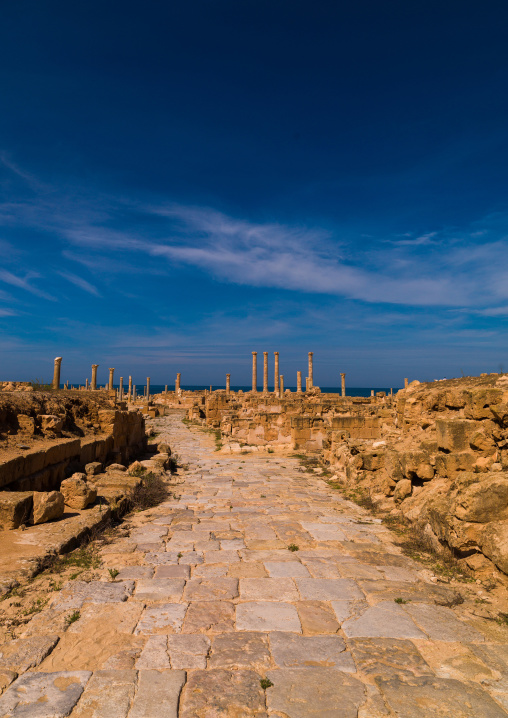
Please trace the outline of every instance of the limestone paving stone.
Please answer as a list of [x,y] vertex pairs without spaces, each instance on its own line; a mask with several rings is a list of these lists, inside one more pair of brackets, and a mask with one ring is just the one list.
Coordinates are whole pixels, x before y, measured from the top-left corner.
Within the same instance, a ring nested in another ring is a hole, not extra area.
[[253,602],[238,603],[236,613],[236,629],[242,631],[293,631],[301,634],[301,625],[296,608],[291,604],[283,602],[267,601],[253,601]]
[[205,635],[175,634],[168,637],[168,651],[172,669],[202,669],[206,668],[207,662],[207,657],[211,643],[209,638]]
[[220,578],[225,577],[228,573],[229,568],[229,564],[201,564],[194,567],[192,571],[192,578]]
[[181,579],[173,579],[157,578],[155,579],[141,579],[136,582],[136,589],[133,596],[133,600],[146,601],[154,601],[177,602],[182,598],[182,594],[184,590],[185,580]]
[[225,601],[201,601],[189,604],[182,630],[183,633],[221,633],[235,631],[235,604]]
[[311,577],[314,578],[321,578],[328,579],[341,578],[343,577],[336,563],[330,558],[319,558],[316,551],[316,557],[310,558],[302,557],[302,562],[307,568]]
[[184,593],[184,600],[195,602],[196,601],[206,601],[229,600],[236,598],[238,595],[238,579],[232,578],[193,578],[186,582]]
[[357,638],[348,642],[351,652],[359,670],[368,675],[379,676],[384,678],[403,677],[410,677],[426,675],[433,675],[433,672],[412,641],[400,639],[376,638],[363,639]]
[[264,565],[268,573],[271,578],[300,577],[310,577],[310,574],[307,568],[303,564],[296,562],[265,562]]
[[268,718],[265,706],[265,695],[260,685],[258,673],[247,670],[238,670],[210,669],[205,671],[198,670],[191,673],[183,689],[180,701],[179,718],[215,717],[220,718]]
[[68,716],[78,701],[91,675],[91,671],[66,671],[50,673],[34,673],[29,671],[17,679],[0,698],[0,715],[4,718],[62,718]]
[[162,634],[177,633],[181,630],[187,608],[187,603],[169,603],[165,604],[158,604],[145,608],[135,630],[136,635],[140,634],[145,635]]
[[268,635],[261,632],[243,632],[222,634],[213,637],[211,650],[208,661],[208,668],[221,668],[233,670],[242,669],[253,670],[263,674],[271,665]]
[[128,713],[136,690],[137,674],[135,670],[100,670],[94,672],[87,684],[85,689],[76,707],[72,712],[72,718],[126,718]]
[[178,718],[178,709],[180,694],[185,681],[185,671],[177,670],[140,670],[138,674],[138,687],[128,718],[147,718],[153,716],[159,718]]
[[57,643],[59,639],[58,635],[53,635],[49,636],[36,636],[16,639],[0,645],[0,670],[11,670],[17,673],[22,673],[39,665],[44,658],[48,655]]
[[295,581],[301,597],[304,600],[323,600],[328,601],[335,600],[360,599],[364,596],[355,582],[349,579],[327,579],[297,578]]
[[240,560],[239,556],[237,551],[209,550],[203,552],[204,559],[205,563],[230,563],[239,562]]
[[294,582],[292,578],[242,578],[239,581],[240,600],[245,601],[252,600],[265,601],[296,601],[300,598]]
[[119,572],[116,578],[119,580],[134,580],[142,578],[152,578],[155,569],[151,566],[139,566],[130,566],[122,568]]
[[171,564],[177,564],[179,559],[178,551],[173,551],[161,552],[150,552],[145,555],[144,560],[147,564],[151,564],[155,566]]
[[168,639],[168,635],[156,635],[149,636],[140,654],[135,663],[135,668],[141,670],[160,670],[169,669],[171,666],[167,649]]
[[269,636],[272,657],[277,667],[286,668],[331,667],[347,672],[356,672],[356,667],[350,653],[346,651],[346,645],[343,639],[338,635],[308,637],[292,633],[271,632]]
[[294,604],[297,609],[304,635],[334,634],[338,631],[340,627],[333,610],[327,602],[313,601],[300,601]]
[[423,676],[410,679],[390,678],[392,679],[377,678],[376,682],[384,696],[389,708],[397,715],[406,718],[427,718],[432,715],[440,718],[506,718],[507,713],[491,698],[489,694],[476,685],[451,679],[444,679],[435,677]]
[[427,634],[432,639],[443,641],[484,642],[485,638],[481,633],[466,623],[458,620],[452,610],[439,606],[419,603],[405,605],[404,609],[411,617]]
[[93,635],[99,637],[116,633],[132,634],[140,618],[144,605],[137,602],[127,602],[119,604],[86,604],[81,608],[79,619],[71,624],[67,629],[67,634],[77,633]]
[[87,582],[79,581],[71,581],[64,585],[60,593],[51,604],[51,607],[55,609],[76,609],[81,607],[86,602],[99,603],[117,603],[125,601],[132,594],[134,587],[134,581],[125,581],[114,583],[108,583],[96,581]]
[[366,693],[364,685],[354,677],[333,668],[310,667],[305,669],[280,669],[268,671],[267,676],[274,685],[266,691],[266,700],[270,715],[292,718],[357,718],[360,705],[364,702]]
[[190,566],[183,564],[169,564],[167,565],[159,565],[155,567],[155,571],[154,578],[159,579],[178,578],[185,579],[190,578]]
[[424,634],[404,611],[401,606],[394,603],[384,602],[368,608],[360,617],[349,619],[342,623],[341,628],[348,637],[374,637],[397,638],[426,638]]

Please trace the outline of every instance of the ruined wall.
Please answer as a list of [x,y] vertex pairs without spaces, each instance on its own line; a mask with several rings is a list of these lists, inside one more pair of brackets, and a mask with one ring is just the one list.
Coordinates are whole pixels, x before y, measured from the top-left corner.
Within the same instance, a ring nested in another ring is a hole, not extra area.
[[[336,434],[368,438],[374,438],[379,435],[382,419],[393,424],[395,417],[390,397],[342,397],[337,394],[323,394],[315,388],[309,392],[300,394],[286,391],[281,398],[273,393],[268,394],[239,392],[228,394],[224,391],[216,391],[206,397],[204,409],[205,424],[213,428],[220,429],[225,451],[239,451],[248,447],[263,447],[281,450],[306,451],[319,452],[328,447]],[[195,420],[201,411],[199,407],[194,406],[188,413],[188,418]]]
[[[83,405],[71,403],[75,413],[70,412],[65,402],[52,404],[53,410],[60,410],[60,415],[55,413],[52,428],[43,433],[42,424],[37,422],[41,408],[40,399],[31,404],[21,404],[24,414],[15,414],[20,407],[16,402],[4,403],[0,410],[0,436],[3,440],[0,446],[0,489],[12,491],[49,491],[58,489],[61,482],[72,472],[81,470],[88,463],[96,461],[103,463],[110,461],[125,463],[146,448],[145,425],[142,413],[135,411],[125,411],[114,408],[101,408],[101,404]],[[71,429],[67,432],[63,430],[65,426]]]
[[485,567],[487,558],[508,574],[508,376],[490,375],[481,377],[421,384],[415,382],[397,394],[395,426],[385,426],[380,437],[375,440],[360,440],[352,437],[336,436],[322,456],[334,471],[338,480],[350,487],[363,487],[382,510],[396,514],[400,512],[410,522],[420,525],[431,540],[437,544],[447,544],[459,554],[471,568]]

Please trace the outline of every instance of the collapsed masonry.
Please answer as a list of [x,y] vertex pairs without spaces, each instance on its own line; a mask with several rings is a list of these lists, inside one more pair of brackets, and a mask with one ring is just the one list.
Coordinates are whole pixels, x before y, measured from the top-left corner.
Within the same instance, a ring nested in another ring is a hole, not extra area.
[[427,383],[412,382],[395,396],[343,397],[336,394],[324,394],[314,387],[304,394],[287,392],[283,395],[217,391],[197,396],[188,411],[188,419],[198,419],[221,432],[222,452],[278,451],[314,452],[335,475],[334,479],[349,488],[363,488],[382,512],[403,516],[409,521],[420,526],[435,545],[448,545],[471,569],[479,570],[495,566],[508,574],[508,376],[494,374],[477,377]]
[[70,393],[65,395],[40,392],[25,394],[14,391],[0,394],[0,529],[14,529],[24,524],[37,524],[61,518],[66,510],[83,509],[94,503],[98,495],[105,506],[126,507],[126,496],[140,480],[126,475],[125,466],[148,448],[143,414],[137,410],[127,411],[124,405],[113,405],[107,394],[89,398]]

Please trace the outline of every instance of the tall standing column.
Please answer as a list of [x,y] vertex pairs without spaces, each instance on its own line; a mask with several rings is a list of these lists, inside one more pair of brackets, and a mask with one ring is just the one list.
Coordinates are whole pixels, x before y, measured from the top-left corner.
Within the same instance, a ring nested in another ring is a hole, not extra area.
[[97,370],[99,365],[97,364],[92,364],[92,370],[91,389],[96,391],[97,387]]
[[279,352],[274,352],[274,392],[277,395],[279,392]]
[[313,386],[313,352],[309,352],[308,355],[308,387],[310,390]]
[[136,400],[136,385],[133,385],[132,392],[132,398],[133,404]]
[[181,377],[181,373],[177,373],[175,385],[175,392],[176,396],[180,396],[181,388],[180,389]]
[[147,401],[150,401],[150,377],[147,377]]
[[114,373],[115,369],[113,368],[109,368],[109,389],[110,391],[113,390],[114,386]]
[[301,371],[297,371],[297,393],[302,393],[302,375]]
[[129,376],[128,389],[128,400],[130,400],[132,396],[132,376]]
[[282,398],[284,391],[284,375],[280,375],[280,391],[279,396]]
[[341,378],[341,393],[342,397],[345,397],[346,395],[346,389],[345,378],[346,374],[344,373],[342,373],[340,374]]
[[54,361],[54,374],[52,386],[53,389],[60,389],[60,376],[62,357],[57,357]]
[[252,354],[252,392],[257,392],[257,352],[253,351]]
[[263,352],[263,357],[264,361],[263,366],[263,393],[267,393],[268,391],[268,352]]
[[119,386],[119,401],[123,401],[123,377],[120,377]]
[[227,374],[226,377],[226,394],[229,395],[230,393],[230,374]]

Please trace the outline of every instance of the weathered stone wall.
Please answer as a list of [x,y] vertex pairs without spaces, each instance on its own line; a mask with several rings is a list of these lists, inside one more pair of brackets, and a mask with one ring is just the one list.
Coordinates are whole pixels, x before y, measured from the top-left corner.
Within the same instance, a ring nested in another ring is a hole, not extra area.
[[12,491],[50,491],[59,488],[61,482],[68,474],[81,469],[87,464],[96,461],[103,463],[110,461],[125,463],[146,448],[145,425],[142,413],[122,411],[115,409],[99,409],[97,416],[99,435],[86,436],[81,438],[46,439],[42,445],[36,444],[32,450],[18,451],[18,455],[4,458],[0,452],[0,489]]
[[508,574],[508,376],[490,375],[481,377],[421,384],[414,382],[397,394],[395,426],[385,426],[379,438],[371,440],[337,436],[323,454],[323,460],[331,467],[339,481],[350,487],[363,487],[380,508],[395,515],[399,513],[411,522],[419,525],[435,545],[447,544],[472,568],[487,567],[487,559]]

